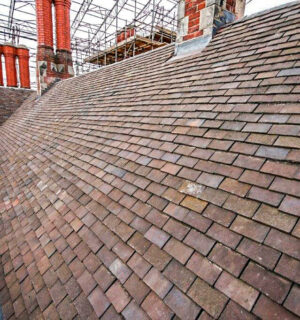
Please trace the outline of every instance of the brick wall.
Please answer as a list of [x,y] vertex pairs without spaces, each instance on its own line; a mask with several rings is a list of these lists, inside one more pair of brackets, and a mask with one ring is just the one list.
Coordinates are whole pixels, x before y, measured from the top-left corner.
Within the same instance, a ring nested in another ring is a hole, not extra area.
[[11,116],[14,111],[18,109],[21,105],[34,91],[32,90],[17,89],[9,88],[0,88],[0,125],[1,125]]

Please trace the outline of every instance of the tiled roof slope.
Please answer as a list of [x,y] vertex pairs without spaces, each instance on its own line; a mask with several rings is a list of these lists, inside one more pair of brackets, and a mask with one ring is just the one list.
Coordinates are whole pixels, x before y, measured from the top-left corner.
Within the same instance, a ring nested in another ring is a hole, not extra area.
[[30,95],[35,95],[34,91],[26,89],[16,88],[0,87],[0,125],[8,119],[22,104]]
[[0,128],[1,174],[0,255],[0,302],[6,319],[146,319],[269,319],[299,319],[300,237],[300,170],[296,163],[300,158],[299,120],[300,108],[300,3],[230,25],[220,31],[202,54],[167,63],[174,50],[172,45],[58,84],[37,101],[28,101]]

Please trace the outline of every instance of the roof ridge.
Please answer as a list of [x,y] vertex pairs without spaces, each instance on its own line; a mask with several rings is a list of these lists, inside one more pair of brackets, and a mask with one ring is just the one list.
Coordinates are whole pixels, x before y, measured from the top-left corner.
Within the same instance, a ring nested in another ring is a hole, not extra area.
[[106,68],[121,64],[127,62],[128,60],[133,61],[134,58],[141,57],[154,52],[158,52],[159,51],[167,48],[173,46],[177,42],[174,42],[149,51],[136,55],[120,61],[115,62],[115,63],[103,66],[98,69],[86,72],[81,74],[74,77],[68,78],[63,80],[63,82],[66,82],[67,80],[71,80],[75,78],[77,79],[88,74],[95,73],[93,72],[97,72],[100,70],[106,69]]

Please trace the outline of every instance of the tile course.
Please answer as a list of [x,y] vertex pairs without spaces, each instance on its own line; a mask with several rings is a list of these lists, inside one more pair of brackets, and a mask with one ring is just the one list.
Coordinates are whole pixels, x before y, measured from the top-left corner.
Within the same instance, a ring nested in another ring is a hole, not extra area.
[[1,125],[16,111],[29,96],[34,96],[35,98],[35,92],[32,90],[17,88],[16,89],[12,88],[4,87],[6,88],[0,87],[0,125]]
[[300,144],[299,118],[300,48],[299,30],[300,4],[296,3],[228,26],[220,31],[202,53],[169,62],[175,47],[171,45],[57,84],[38,100],[28,99],[0,128],[0,183],[1,189],[0,218],[0,302],[4,316],[8,319],[189,319],[299,319],[300,252],[299,227],[300,203]]

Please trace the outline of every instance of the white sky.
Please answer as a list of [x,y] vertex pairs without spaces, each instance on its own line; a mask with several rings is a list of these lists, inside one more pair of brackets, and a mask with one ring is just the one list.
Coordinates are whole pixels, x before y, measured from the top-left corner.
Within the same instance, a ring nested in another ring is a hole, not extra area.
[[253,0],[246,6],[246,10],[245,14],[248,15],[250,15],[260,11],[268,9],[273,7],[278,6],[289,3],[294,1],[296,0]]

